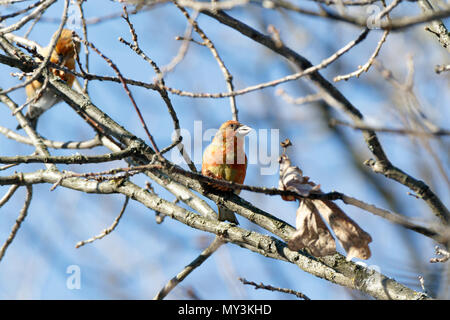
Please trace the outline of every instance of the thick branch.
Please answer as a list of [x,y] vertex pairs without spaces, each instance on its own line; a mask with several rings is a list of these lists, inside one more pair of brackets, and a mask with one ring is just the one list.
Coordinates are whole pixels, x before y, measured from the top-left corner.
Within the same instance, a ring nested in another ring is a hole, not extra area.
[[89,156],[78,154],[70,156],[22,156],[0,157],[0,163],[8,164],[15,163],[13,164],[24,163],[44,163],[75,164],[98,163],[107,162],[117,160],[121,160],[134,154],[136,150],[132,148],[129,148],[122,151],[117,152],[108,154],[100,155],[91,155]]
[[[410,289],[395,281],[377,272],[348,261],[342,255],[338,254],[317,259],[301,251],[296,252],[289,250],[286,243],[275,238],[237,227],[230,224],[204,218],[173,203],[160,198],[154,194],[147,191],[128,181],[119,184],[109,181],[100,182],[85,180],[78,178],[69,178],[61,181],[62,186],[84,192],[101,194],[120,193],[125,195],[151,209],[162,213],[191,227],[223,237],[227,241],[243,246],[253,251],[269,257],[286,261],[293,263],[303,270],[316,276],[346,287],[360,290],[378,299],[428,299],[426,295]],[[42,170],[31,173],[19,174],[7,177],[0,177],[0,185],[14,183],[20,184],[49,183],[55,183],[61,179],[62,174],[54,171]]]

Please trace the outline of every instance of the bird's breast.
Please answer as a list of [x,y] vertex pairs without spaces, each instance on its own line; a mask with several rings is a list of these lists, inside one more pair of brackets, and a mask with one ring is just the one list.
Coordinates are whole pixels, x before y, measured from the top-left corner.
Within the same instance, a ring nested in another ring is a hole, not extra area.
[[218,179],[221,179],[242,184],[245,179],[247,164],[247,158],[243,149],[244,148],[231,149],[225,146],[218,146],[214,144],[210,144],[206,149],[203,156],[202,167],[202,174]]

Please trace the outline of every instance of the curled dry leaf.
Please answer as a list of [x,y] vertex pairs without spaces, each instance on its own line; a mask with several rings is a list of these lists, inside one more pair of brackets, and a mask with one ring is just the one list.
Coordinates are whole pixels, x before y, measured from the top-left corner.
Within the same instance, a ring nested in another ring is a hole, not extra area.
[[[304,177],[302,171],[300,168],[291,165],[291,160],[284,154],[279,157],[280,169],[279,189],[283,190],[287,190],[295,192],[303,196],[308,196],[311,191],[315,191],[320,190],[320,186],[317,186],[313,183],[309,181],[309,177]],[[282,196],[282,199],[286,201],[294,201],[297,199],[292,196]]]
[[288,244],[289,249],[296,251],[308,248],[312,255],[317,256],[323,256],[332,254],[336,252],[335,242],[331,234],[316,208],[311,200],[305,199],[302,200],[298,209],[297,208],[296,225],[297,232],[296,230]]
[[[372,240],[371,236],[363,230],[332,201],[315,200],[305,199],[299,199],[300,202],[296,215],[296,231],[288,243],[290,250],[300,250],[306,248],[315,256],[323,256],[331,254],[336,251],[335,241],[322,218],[322,216],[334,232],[337,238],[347,253],[347,260],[351,260],[354,256],[361,259],[368,259],[371,255],[369,244]],[[279,189],[293,191],[304,197],[309,196],[311,192],[321,193],[320,186],[309,180],[309,178],[304,176],[300,168],[291,165],[291,161],[284,152],[279,158],[280,170]],[[281,196],[284,201],[294,201],[299,198],[292,196]],[[289,140],[286,146],[282,145],[285,150],[290,144]]]
[[371,257],[371,252],[368,244],[372,241],[371,236],[366,232],[360,228],[358,224],[345,214],[343,210],[339,208],[336,204],[331,201],[313,200],[315,206],[330,226],[344,249],[347,253],[347,260],[350,260],[354,257],[365,260]]

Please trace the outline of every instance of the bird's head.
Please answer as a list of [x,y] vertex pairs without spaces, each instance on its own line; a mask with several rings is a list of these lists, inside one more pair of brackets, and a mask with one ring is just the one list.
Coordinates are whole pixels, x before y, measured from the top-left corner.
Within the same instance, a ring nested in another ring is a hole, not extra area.
[[63,29],[57,42],[55,48],[54,52],[57,54],[59,63],[65,64],[64,62],[68,59],[74,59],[76,52],[79,52],[80,48],[80,43],[75,41],[74,42],[73,31],[68,29]]
[[[63,29],[57,41],[55,48],[52,53],[50,61],[57,64],[70,69],[73,70],[75,69],[75,58],[80,49],[80,43],[74,40],[73,31],[68,29]],[[51,69],[54,74],[59,77],[63,80],[66,81],[69,86],[71,86],[75,78],[75,76],[69,73],[63,72],[65,71],[55,69]]]
[[224,122],[219,129],[218,134],[220,136],[224,137],[224,136],[229,138],[232,137],[242,138],[250,132],[253,129],[234,120],[230,120],[225,122]]

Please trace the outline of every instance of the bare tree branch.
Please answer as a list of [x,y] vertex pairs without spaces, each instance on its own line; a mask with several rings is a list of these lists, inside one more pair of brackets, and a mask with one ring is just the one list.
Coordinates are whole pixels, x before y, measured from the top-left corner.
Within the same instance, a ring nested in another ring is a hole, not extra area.
[[71,156],[22,156],[4,157],[0,157],[0,163],[6,163],[4,164],[15,163],[51,163],[74,164],[97,163],[107,162],[117,160],[121,160],[134,154],[135,150],[131,148],[132,149],[127,149],[114,153],[102,155],[85,156],[85,155],[78,154]]
[[245,285],[251,285],[255,287],[255,291],[257,289],[263,289],[273,291],[277,291],[294,295],[298,297],[299,298],[306,300],[310,300],[310,298],[304,294],[300,292],[290,289],[274,287],[270,285],[265,285],[262,283],[258,284],[254,282],[241,278],[237,279],[242,282]]
[[85,245],[85,244],[95,242],[93,241],[101,239],[103,238],[114,230],[117,226],[124,213],[129,201],[129,197],[126,197],[123,205],[121,210],[119,214],[116,218],[111,226],[103,230],[100,234],[93,237],[89,239],[78,242],[75,247],[78,248]]
[[161,300],[165,298],[169,293],[193,271],[197,268],[215,252],[224,242],[220,237],[216,236],[212,243],[195,259],[189,264],[178,274],[169,281],[155,296],[152,300]]
[[390,128],[376,127],[363,124],[353,124],[343,121],[337,119],[333,119],[329,122],[331,126],[341,125],[349,127],[354,129],[361,130],[370,130],[378,132],[389,133],[399,134],[404,135],[412,135],[428,137],[433,138],[438,138],[444,136],[450,135],[450,130],[444,129],[440,129],[436,131],[432,132],[422,131],[407,129],[398,129]]
[[[214,220],[207,219],[163,199],[127,181],[123,181],[120,185],[107,181],[99,182],[74,178],[62,179],[61,186],[88,193],[99,193],[103,194],[120,193],[128,196],[132,199],[138,201],[150,209],[160,212],[191,227],[221,236],[225,240],[245,247],[266,256],[288,261],[295,264],[302,269],[316,276],[347,287],[360,290],[379,299],[428,299],[426,295],[416,292],[385,276],[375,271],[364,268],[350,261],[346,261],[345,257],[338,254],[317,259],[301,251],[295,252],[288,249],[287,244],[277,239]],[[18,184],[55,183],[61,180],[62,173],[47,170],[6,177],[0,177],[0,185],[17,183]],[[274,220],[260,214],[261,210],[257,210],[251,214],[257,219],[251,219],[256,223],[283,237],[293,233],[294,229],[288,225],[280,226],[280,220]],[[271,221],[272,227],[262,221]],[[359,269],[355,280],[355,268]]]
[[5,242],[0,249],[0,262],[1,262],[5,254],[7,249],[14,239],[22,223],[26,217],[27,215],[29,206],[31,202],[32,196],[32,188],[31,184],[26,186],[27,190],[27,193],[24,205],[20,212],[15,224],[14,225],[11,231],[11,232]]
[[19,185],[12,185],[8,190],[4,196],[0,199],[0,208],[6,203],[9,201],[9,200],[13,195],[19,187]]

